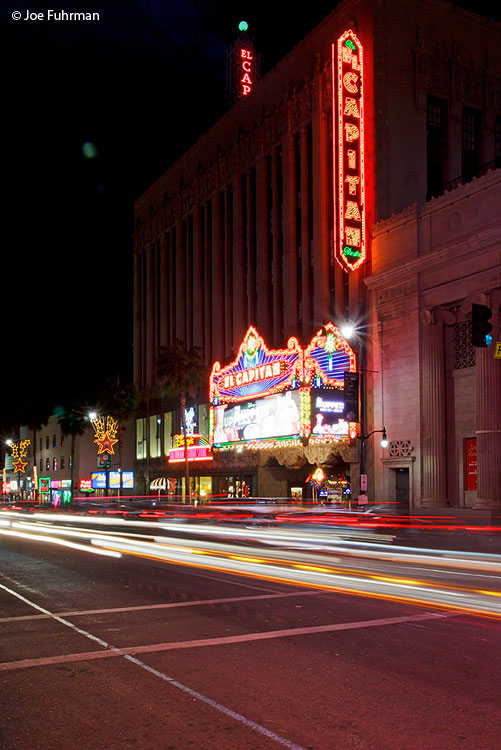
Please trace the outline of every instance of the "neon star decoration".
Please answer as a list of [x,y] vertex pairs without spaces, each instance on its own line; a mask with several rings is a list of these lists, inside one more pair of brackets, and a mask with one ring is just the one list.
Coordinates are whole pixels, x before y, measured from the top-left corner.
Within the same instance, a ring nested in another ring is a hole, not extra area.
[[333,128],[335,133],[337,125],[337,154],[334,152],[334,173],[337,177],[337,188],[335,192],[335,210],[337,214],[337,237],[335,245],[335,258],[345,271],[356,270],[366,259],[364,148],[364,129],[363,48],[357,36],[352,30],[348,30],[332,45],[333,97]]
[[31,443],[30,439],[26,439],[17,443],[12,443],[10,446],[12,454],[12,459],[16,459],[13,463],[14,471],[18,473],[25,473],[27,462],[22,460],[22,459],[27,457],[28,448]]
[[18,460],[13,463],[14,470],[15,472],[24,473],[27,462],[23,462],[20,458]]
[[105,417],[100,416],[93,420],[91,422],[95,432],[95,437],[94,442],[98,447],[98,456],[104,453],[115,454],[114,447],[118,440],[116,436],[118,429],[118,421],[109,415]]

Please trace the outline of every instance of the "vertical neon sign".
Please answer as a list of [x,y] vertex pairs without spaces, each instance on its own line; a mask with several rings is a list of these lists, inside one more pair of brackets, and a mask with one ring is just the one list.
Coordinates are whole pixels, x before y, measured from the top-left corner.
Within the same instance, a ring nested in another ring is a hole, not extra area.
[[243,76],[240,81],[241,87],[240,96],[247,96],[251,91],[253,82],[251,78],[253,55],[250,49],[241,48],[240,51],[241,65]]
[[333,62],[333,96],[337,96],[337,102],[333,99],[334,132],[337,118],[337,162],[334,166],[334,173],[337,177],[336,197],[338,204],[338,231],[335,252],[336,261],[347,271],[357,269],[366,259],[364,159],[364,103],[363,80],[363,49],[355,33],[349,29],[337,40],[337,46],[332,44]]

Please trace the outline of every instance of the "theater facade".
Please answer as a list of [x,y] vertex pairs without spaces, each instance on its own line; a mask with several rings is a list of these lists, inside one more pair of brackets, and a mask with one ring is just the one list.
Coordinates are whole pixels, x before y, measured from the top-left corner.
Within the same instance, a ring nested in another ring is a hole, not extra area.
[[[187,350],[197,346],[204,354],[203,387],[194,403],[192,448],[192,491],[214,495],[245,494],[279,497],[316,490],[317,469],[370,501],[398,503],[411,511],[425,507],[501,508],[501,437],[498,402],[501,369],[494,353],[499,334],[500,265],[499,170],[501,163],[501,29],[497,22],[441,0],[344,0],[271,70],[267,72],[136,201],[134,237],[134,380],[141,397],[136,426],[136,477],[146,493],[157,478],[182,493],[182,463],[169,461],[171,449],[181,449],[179,412],[159,395],[155,368],[160,349],[180,339]],[[491,309],[495,338],[493,349],[479,350],[471,344],[472,305],[481,303]],[[353,421],[342,419],[341,395],[351,375],[359,375],[361,411]],[[326,332],[341,345],[340,329],[350,320],[357,334],[330,355],[320,344]],[[381,447],[378,433],[386,428],[389,444]],[[343,376],[328,369],[342,359]]]

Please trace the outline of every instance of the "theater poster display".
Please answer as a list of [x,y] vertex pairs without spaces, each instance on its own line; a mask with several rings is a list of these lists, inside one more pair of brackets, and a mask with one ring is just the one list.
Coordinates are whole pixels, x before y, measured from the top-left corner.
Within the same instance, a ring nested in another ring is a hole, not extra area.
[[311,434],[316,437],[349,437],[349,422],[345,420],[344,415],[345,406],[343,392],[342,390],[332,390],[328,391],[319,389],[312,389],[311,396]]
[[210,443],[217,448],[230,448],[235,445],[261,443],[271,444],[308,437],[330,440],[348,440],[357,434],[357,424],[345,422],[343,397],[344,371],[356,371],[356,358],[348,343],[332,323],[327,323],[312,339],[304,350],[296,337],[289,338],[286,349],[270,350],[255,328],[251,326],[248,330],[234,362],[222,368],[219,362],[214,363],[210,378]]

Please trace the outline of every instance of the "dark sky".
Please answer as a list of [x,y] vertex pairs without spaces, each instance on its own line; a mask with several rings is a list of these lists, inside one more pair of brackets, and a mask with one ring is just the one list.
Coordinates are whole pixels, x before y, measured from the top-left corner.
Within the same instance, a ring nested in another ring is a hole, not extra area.
[[[46,14],[50,3],[12,1],[1,11],[2,123],[3,250],[2,255],[2,386],[0,398],[0,430],[5,431],[16,418],[24,423],[31,421],[34,406],[48,414],[56,404],[68,405],[77,396],[91,404],[105,379],[118,376],[124,381],[132,379],[132,236],[133,200],[224,113],[226,106],[226,48],[237,37],[239,20],[246,20],[260,54],[263,75],[336,6],[336,0],[304,3],[299,13],[281,0],[230,3],[226,0],[71,0],[60,5],[67,11],[96,11],[101,15],[98,22],[23,20],[27,10]],[[21,21],[11,18],[14,11],[21,12]]]
[[[33,403],[49,414],[55,404],[68,404],[75,396],[91,403],[105,378],[120,376],[123,381],[132,379],[132,236],[133,200],[224,113],[226,106],[226,49],[238,34],[238,21],[245,19],[262,55],[262,72],[269,69],[330,12],[333,3],[316,1],[314,10],[292,15],[288,3],[159,0],[72,0],[61,5],[67,11],[98,11],[99,22],[23,20],[27,11],[47,13],[48,3],[14,3],[2,11],[3,131],[2,148],[4,243],[2,258],[3,357],[0,423],[5,428],[14,417],[29,422]],[[86,158],[82,145],[92,143],[94,158]],[[11,19],[13,11],[21,12],[21,20]]]

